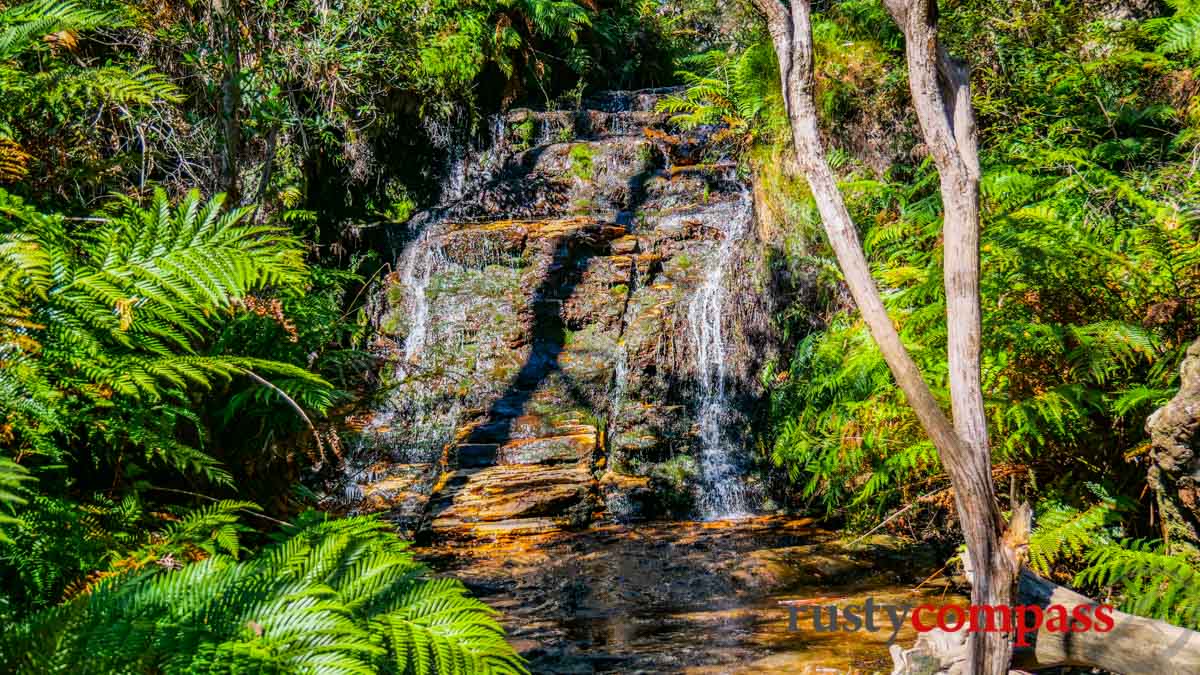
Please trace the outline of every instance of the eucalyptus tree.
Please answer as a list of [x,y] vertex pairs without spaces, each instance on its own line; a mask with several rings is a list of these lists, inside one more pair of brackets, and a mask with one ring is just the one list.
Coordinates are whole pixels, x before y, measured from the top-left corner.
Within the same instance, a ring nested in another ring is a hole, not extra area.
[[[971,604],[998,607],[1014,606],[1018,597],[1030,604],[1087,605],[1090,600],[1039,578],[1024,568],[1032,514],[1027,504],[1014,505],[1007,520],[1000,509],[994,487],[980,372],[981,317],[979,283],[979,168],[976,125],[971,100],[969,67],[951,57],[938,40],[938,10],[936,0],[884,0],[884,5],[904,36],[910,93],[925,144],[939,172],[943,207],[944,280],[947,308],[947,345],[952,419],[947,417],[902,341],[871,274],[863,246],[821,142],[815,94],[811,9],[808,0],[753,0],[766,19],[779,67],[783,99],[798,167],[808,182],[828,238],[853,298],[896,381],[936,449],[951,482],[967,548],[964,558],[972,584]],[[1149,672],[1189,664],[1200,669],[1200,634],[1157,621],[1122,615],[1113,633],[1062,636],[1040,631],[1036,648],[1020,656],[1021,666],[1093,665],[1123,672]],[[1007,672],[1014,661],[1011,635],[1000,632],[964,632],[927,641],[914,650],[893,649],[898,672],[927,671],[932,657],[936,670],[997,675]],[[1172,643],[1179,648],[1146,657],[1141,646]]]

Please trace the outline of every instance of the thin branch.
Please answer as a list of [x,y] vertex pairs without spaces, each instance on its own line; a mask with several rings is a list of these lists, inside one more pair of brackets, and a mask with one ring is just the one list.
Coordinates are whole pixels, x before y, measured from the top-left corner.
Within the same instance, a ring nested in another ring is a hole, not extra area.
[[321,452],[323,445],[318,432],[308,416],[297,402],[285,392],[277,386],[248,369],[243,368],[242,372],[260,384],[272,390],[281,396],[303,420],[309,428],[312,433],[315,440],[318,452]]

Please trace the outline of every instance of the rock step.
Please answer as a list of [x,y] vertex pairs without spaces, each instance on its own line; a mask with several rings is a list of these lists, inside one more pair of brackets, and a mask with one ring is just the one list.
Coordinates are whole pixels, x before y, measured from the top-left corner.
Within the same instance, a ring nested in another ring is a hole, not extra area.
[[[478,531],[478,523],[497,523],[535,519],[549,519],[553,524],[568,525],[574,517],[588,517],[596,504],[595,480],[588,464],[546,466],[526,464],[504,465],[478,469],[459,469],[449,473],[440,483],[440,488],[433,498],[429,527],[436,538],[462,539]],[[510,526],[493,525],[492,529],[504,530]],[[520,529],[520,523],[512,523],[511,528]]]
[[453,450],[459,468],[478,468],[501,465],[533,464],[558,464],[590,461],[597,445],[597,436],[595,428],[585,426],[580,433],[567,435],[517,439],[502,444],[468,443],[457,445]]

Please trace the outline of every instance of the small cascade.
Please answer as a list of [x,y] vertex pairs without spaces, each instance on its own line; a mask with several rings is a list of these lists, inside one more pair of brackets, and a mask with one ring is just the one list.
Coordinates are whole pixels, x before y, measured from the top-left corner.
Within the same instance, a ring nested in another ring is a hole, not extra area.
[[614,418],[619,415],[623,404],[627,386],[629,369],[627,347],[624,341],[619,341],[614,356],[614,371],[613,382],[609,399],[610,418]]
[[418,358],[428,338],[430,316],[427,292],[437,260],[437,250],[432,237],[427,231],[411,244],[405,252],[401,280],[410,304],[410,323],[403,347],[404,362],[410,363]]
[[748,515],[747,498],[735,454],[740,449],[731,442],[725,430],[730,410],[730,402],[727,395],[726,348],[722,323],[725,316],[726,278],[734,253],[736,243],[748,232],[752,213],[749,195],[743,193],[740,200],[744,208],[724,225],[721,241],[703,283],[694,294],[688,308],[688,315],[696,361],[696,370],[699,388],[696,418],[701,446],[700,462],[702,482],[698,508],[705,519],[712,520]]

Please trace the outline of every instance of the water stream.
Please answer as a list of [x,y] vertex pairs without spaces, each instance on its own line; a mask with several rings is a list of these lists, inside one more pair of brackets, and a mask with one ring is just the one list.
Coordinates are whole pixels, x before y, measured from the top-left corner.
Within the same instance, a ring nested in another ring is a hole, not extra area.
[[726,280],[736,243],[749,231],[752,209],[748,193],[743,192],[740,198],[742,208],[737,209],[732,219],[724,224],[721,241],[704,281],[691,300],[688,313],[696,364],[697,382],[699,389],[696,420],[701,444],[701,458],[702,484],[700,488],[699,509],[704,519],[713,520],[748,516],[747,499],[736,455],[744,449],[734,444],[725,430],[730,411],[730,402],[727,393],[726,348],[722,324],[726,314]]
[[401,280],[410,304],[410,320],[408,333],[404,340],[403,351],[404,361],[410,363],[419,357],[428,337],[430,316],[427,292],[436,262],[437,252],[431,235],[427,230],[405,250]]

